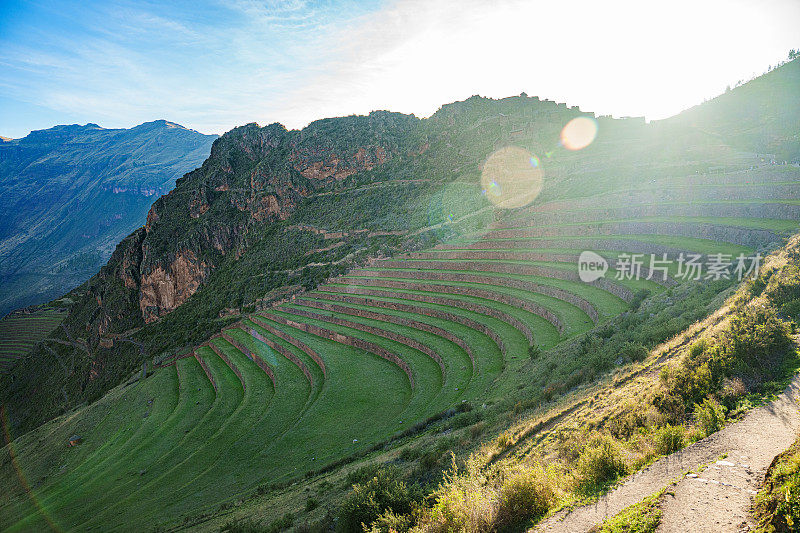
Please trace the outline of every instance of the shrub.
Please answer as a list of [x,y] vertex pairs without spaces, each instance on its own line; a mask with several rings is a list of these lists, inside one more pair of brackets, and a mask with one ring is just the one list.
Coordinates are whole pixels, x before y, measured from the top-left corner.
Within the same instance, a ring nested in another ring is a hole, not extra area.
[[364,482],[374,477],[384,471],[391,470],[390,474],[397,474],[396,467],[379,463],[372,463],[363,466],[347,474],[345,485],[348,488],[355,484]]
[[723,382],[720,392],[720,396],[725,399],[728,400],[732,403],[739,398],[747,394],[747,389],[741,378],[735,377],[732,379],[726,378]]
[[613,480],[626,473],[627,469],[616,443],[612,438],[606,435],[602,435],[594,438],[583,448],[577,461],[578,489],[582,491],[590,491],[594,490],[603,484]]
[[530,360],[534,360],[538,359],[541,354],[541,350],[539,346],[537,345],[530,345],[528,349],[528,353]]
[[646,289],[640,289],[634,293],[634,295],[630,303],[631,309],[635,311],[638,310],[644,300],[650,295],[650,291]]
[[413,520],[411,516],[406,514],[397,514],[390,510],[380,515],[369,527],[368,533],[403,533],[408,531],[413,524]]
[[475,466],[475,471],[468,463],[466,471],[460,475],[455,467],[445,477],[445,481],[434,494],[435,500],[433,506],[423,516],[421,530],[427,533],[448,533],[452,532],[477,533],[491,530],[494,517],[493,493],[483,484]]
[[725,417],[725,408],[712,398],[705,398],[701,404],[695,404],[694,411],[694,416],[695,422],[704,435],[707,436],[721,429],[724,423]]
[[800,266],[797,264],[788,263],[780,272],[778,276],[780,282],[774,284],[768,289],[769,297],[777,306],[781,306],[799,298],[800,298]]
[[710,348],[711,344],[709,343],[708,339],[704,338],[700,338],[691,345],[690,350],[690,358],[696,359]]
[[519,467],[505,477],[499,488],[498,505],[495,516],[495,525],[501,528],[514,525],[543,516],[555,502],[556,496],[555,483],[545,470],[539,466],[524,465]]
[[733,360],[728,363],[738,370],[750,374],[763,374],[765,370],[772,370],[777,356],[783,354],[792,343],[792,333],[789,324],[779,318],[774,308],[770,306],[749,306],[734,315],[728,328],[723,337],[725,342],[724,346],[727,357]]
[[400,514],[406,514],[411,512],[416,497],[415,493],[401,480],[397,469],[383,467],[376,471],[372,478],[355,484],[352,491],[347,497],[340,508],[338,516],[337,531],[350,533],[363,531],[363,525],[369,525],[387,511]]
[[442,452],[436,450],[434,449],[425,451],[420,458],[420,467],[424,470],[428,471],[435,468],[439,465],[439,461],[442,459]]
[[496,442],[497,446],[500,450],[504,450],[508,448],[514,444],[514,439],[512,434],[508,432],[504,432],[497,437]]
[[800,298],[797,298],[786,303],[781,306],[781,312],[790,319],[796,322],[796,323],[800,322]]
[[287,513],[280,518],[271,522],[269,525],[264,525],[252,519],[246,518],[237,519],[229,522],[222,527],[221,531],[225,533],[278,533],[286,530],[291,527],[294,521],[294,515],[291,513]]
[[641,409],[629,403],[623,407],[622,411],[615,414],[608,423],[608,430],[613,436],[619,439],[625,439],[630,438],[635,430],[640,427],[644,426],[645,420]]
[[770,278],[774,271],[770,269],[761,273],[758,277],[752,279],[749,289],[752,296],[756,297],[760,296],[767,286]]
[[484,431],[486,426],[485,422],[481,421],[469,427],[470,437],[474,439],[478,438]]
[[654,437],[656,452],[660,455],[668,455],[683,448],[684,444],[684,428],[680,426],[675,426],[669,424],[656,430]]
[[633,362],[642,361],[647,358],[649,352],[647,348],[640,343],[634,342],[626,342],[623,346],[619,353],[620,357],[627,361]]
[[399,457],[400,460],[408,462],[408,461],[412,461],[420,456],[421,452],[418,447],[410,447],[408,446],[403,448],[400,452]]

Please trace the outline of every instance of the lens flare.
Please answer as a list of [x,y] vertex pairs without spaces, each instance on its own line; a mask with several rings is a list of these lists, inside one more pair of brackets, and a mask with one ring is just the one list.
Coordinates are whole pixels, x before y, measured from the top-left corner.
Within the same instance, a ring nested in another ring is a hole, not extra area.
[[21,486],[30,499],[33,505],[52,531],[59,533],[64,530],[54,522],[47,510],[42,504],[28,482],[18,461],[14,443],[11,437],[10,426],[4,405],[0,405],[0,423],[2,427],[3,436],[8,450],[12,465],[15,471]]
[[589,117],[576,117],[568,122],[561,132],[560,140],[562,145],[566,148],[574,151],[583,149],[590,145],[594,140],[598,131],[597,121]]
[[521,148],[512,146],[503,148],[493,153],[485,162],[481,179],[481,183],[487,198],[496,206],[509,209],[521,207],[529,204],[538,196],[541,191],[543,183],[543,172],[539,163],[539,159],[526,150]]

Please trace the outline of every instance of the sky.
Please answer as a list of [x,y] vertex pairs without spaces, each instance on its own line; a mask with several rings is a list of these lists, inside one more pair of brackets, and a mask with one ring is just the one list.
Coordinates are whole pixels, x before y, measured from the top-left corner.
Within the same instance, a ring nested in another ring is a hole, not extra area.
[[790,49],[800,49],[800,0],[545,1],[497,0],[340,0],[318,1],[290,0],[148,1],[84,0],[76,2],[0,0],[0,135],[17,138],[52,125],[93,122],[105,127],[130,127],[145,121],[166,119],[205,133],[222,133],[240,124],[279,122],[290,128],[300,128],[317,119],[386,109],[428,117],[442,105],[477,94],[498,98],[525,93],[575,105],[601,115],[665,118],[712,97],[786,59]]

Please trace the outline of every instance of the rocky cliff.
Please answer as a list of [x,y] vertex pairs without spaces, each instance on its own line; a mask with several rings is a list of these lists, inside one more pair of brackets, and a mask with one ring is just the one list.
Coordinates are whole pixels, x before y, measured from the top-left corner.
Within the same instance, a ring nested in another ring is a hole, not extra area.
[[[261,127],[253,123],[235,128],[214,142],[209,158],[197,169],[178,180],[175,189],[155,202],[148,213],[146,224],[133,240],[127,239],[108,267],[119,261],[123,289],[135,293],[136,313],[144,323],[150,323],[179,306],[195,293],[214,269],[229,255],[240,257],[248,246],[247,236],[271,222],[286,220],[304,198],[358,172],[372,169],[409,150],[402,140],[417,120],[406,115],[376,112],[364,117],[347,117],[316,122],[301,131],[287,131],[280,123]],[[89,330],[94,338],[120,329],[109,325],[120,310],[111,310],[101,303],[100,310],[90,323]],[[90,291],[100,303],[109,283],[90,283]]]

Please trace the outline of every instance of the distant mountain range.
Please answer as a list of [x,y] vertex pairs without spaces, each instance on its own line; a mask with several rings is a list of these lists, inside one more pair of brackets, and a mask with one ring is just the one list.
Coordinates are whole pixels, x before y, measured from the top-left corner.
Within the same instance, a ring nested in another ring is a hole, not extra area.
[[200,165],[208,155],[216,135],[205,135],[164,120],[158,120],[127,129],[107,129],[91,123],[84,125],[60,125],[49,129],[33,131],[22,139],[0,138],[0,249],[0,317],[16,308],[43,302],[63,294],[89,278],[105,263],[120,240],[145,222],[146,214],[153,201],[173,188],[178,177]]

